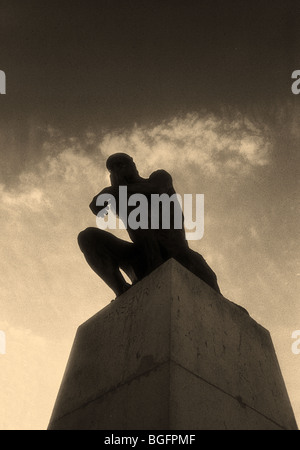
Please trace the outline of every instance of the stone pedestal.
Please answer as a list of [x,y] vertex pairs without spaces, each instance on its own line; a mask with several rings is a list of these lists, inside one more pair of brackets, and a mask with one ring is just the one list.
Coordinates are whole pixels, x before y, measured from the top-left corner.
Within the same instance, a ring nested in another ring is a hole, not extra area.
[[216,292],[174,260],[170,260],[107,306],[79,327],[58,395],[48,429],[91,430],[254,430],[297,429],[293,413],[269,332],[253,320],[245,311]]

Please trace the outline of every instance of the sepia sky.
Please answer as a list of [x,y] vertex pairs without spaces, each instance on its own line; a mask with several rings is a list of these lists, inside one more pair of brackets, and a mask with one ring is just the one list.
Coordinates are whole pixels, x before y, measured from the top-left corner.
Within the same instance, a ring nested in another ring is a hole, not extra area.
[[205,200],[205,227],[203,240],[190,242],[190,246],[202,254],[217,274],[221,291],[225,297],[245,307],[253,318],[270,331],[298,424],[300,420],[300,356],[291,353],[292,331],[300,329],[299,282],[299,185],[300,97],[291,93],[291,73],[300,67],[296,46],[296,15],[297,1],[269,1],[117,0],[59,0],[0,0],[0,69],[6,72],[8,94],[0,96],[0,202],[1,244],[0,329],[6,333],[6,355],[0,354],[0,429],[46,429],[77,327],[109,302],[114,295],[85,263],[76,241],[78,233],[87,226],[97,226],[88,206],[92,197],[109,183],[104,162],[111,153],[122,151],[132,155],[142,176],[146,176],[161,167],[171,172],[177,193],[203,193]]

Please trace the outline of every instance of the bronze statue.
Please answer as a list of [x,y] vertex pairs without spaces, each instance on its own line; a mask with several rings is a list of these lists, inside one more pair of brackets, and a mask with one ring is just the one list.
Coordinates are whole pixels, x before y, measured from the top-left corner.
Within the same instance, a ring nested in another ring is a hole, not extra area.
[[[128,234],[132,242],[125,241],[102,229],[90,227],[79,233],[78,242],[81,250],[90,266],[114,292],[118,296],[130,288],[130,284],[126,282],[120,270],[121,269],[126,273],[133,284],[143,278],[167,260],[173,258],[217,291],[220,292],[215,274],[200,254],[190,249],[185,236],[183,224],[181,229],[177,229],[173,226],[169,229],[163,229],[160,225],[158,229],[147,228],[147,229],[127,227]],[[148,179],[142,178],[139,174],[132,158],[124,153],[117,153],[112,155],[107,159],[106,166],[110,173],[111,186],[105,188],[95,196],[90,205],[90,209],[96,216],[101,210],[102,214],[106,212],[107,206],[96,206],[97,197],[101,194],[109,194],[116,199],[116,213],[119,217],[120,206],[119,201],[119,186],[126,186],[128,196],[138,193],[149,197],[153,194],[167,194],[171,196],[175,193],[171,175],[163,170],[158,170],[152,173]]]

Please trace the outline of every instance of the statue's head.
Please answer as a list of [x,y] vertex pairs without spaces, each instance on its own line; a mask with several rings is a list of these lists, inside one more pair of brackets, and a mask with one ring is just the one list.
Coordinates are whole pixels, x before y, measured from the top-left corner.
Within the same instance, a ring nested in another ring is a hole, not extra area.
[[121,184],[122,182],[125,184],[136,181],[139,176],[137,169],[132,157],[124,153],[116,153],[108,157],[106,162],[106,166],[110,173],[112,184]]

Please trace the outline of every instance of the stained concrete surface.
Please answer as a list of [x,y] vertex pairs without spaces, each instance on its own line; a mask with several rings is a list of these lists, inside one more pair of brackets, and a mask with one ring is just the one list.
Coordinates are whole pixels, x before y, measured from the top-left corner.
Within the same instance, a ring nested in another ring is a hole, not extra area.
[[269,332],[255,321],[242,309],[216,292],[205,283],[175,261],[169,260],[148,276],[79,327],[50,421],[49,429],[157,430],[236,429],[297,429],[296,423]]

